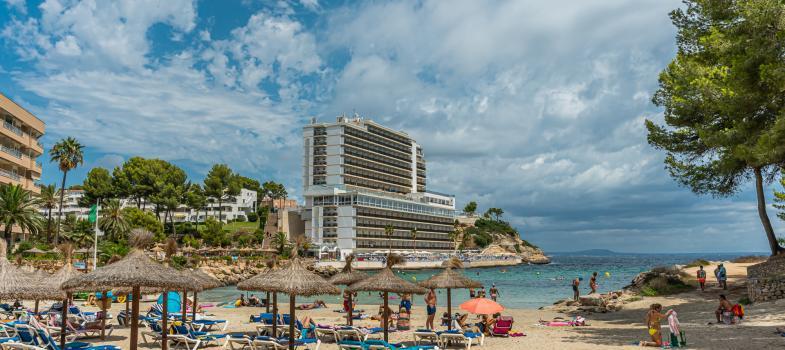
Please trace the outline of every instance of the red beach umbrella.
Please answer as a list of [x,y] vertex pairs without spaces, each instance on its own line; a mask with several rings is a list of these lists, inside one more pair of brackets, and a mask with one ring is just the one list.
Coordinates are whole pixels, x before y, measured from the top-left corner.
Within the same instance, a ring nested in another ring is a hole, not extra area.
[[500,312],[504,310],[503,306],[489,299],[483,298],[475,298],[461,304],[460,308],[470,313],[474,314],[487,315],[491,315]]

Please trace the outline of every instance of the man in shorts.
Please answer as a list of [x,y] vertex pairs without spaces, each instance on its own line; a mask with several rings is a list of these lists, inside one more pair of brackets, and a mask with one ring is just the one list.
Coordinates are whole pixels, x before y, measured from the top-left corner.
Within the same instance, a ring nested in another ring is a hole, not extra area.
[[430,330],[435,330],[434,324],[434,320],[436,312],[436,306],[437,300],[436,295],[433,289],[431,287],[425,297],[425,300],[427,313],[426,328]]
[[701,265],[698,270],[697,273],[697,279],[700,285],[701,292],[705,292],[706,275],[706,271],[705,271],[703,266]]

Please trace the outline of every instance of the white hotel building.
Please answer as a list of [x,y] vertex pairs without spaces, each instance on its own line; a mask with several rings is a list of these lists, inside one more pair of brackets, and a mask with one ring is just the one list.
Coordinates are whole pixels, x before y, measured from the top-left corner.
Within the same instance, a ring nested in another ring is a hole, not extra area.
[[[426,165],[421,147],[406,133],[390,129],[366,119],[339,117],[335,123],[312,123],[303,127],[304,147],[303,179],[305,207],[302,213],[306,234],[314,242],[323,247],[337,247],[342,257],[351,252],[361,253],[387,249],[391,246],[393,250],[423,250],[435,252],[453,250],[454,244],[449,237],[455,218],[455,196],[426,191]],[[396,230],[390,240],[384,231],[389,224]],[[412,229],[417,229],[416,240],[412,236]]]

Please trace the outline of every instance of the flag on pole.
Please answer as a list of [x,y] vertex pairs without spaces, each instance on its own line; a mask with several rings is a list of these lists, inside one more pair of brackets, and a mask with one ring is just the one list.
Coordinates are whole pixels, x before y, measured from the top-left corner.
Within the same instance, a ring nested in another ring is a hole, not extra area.
[[97,204],[92,206],[91,205],[90,211],[88,217],[88,221],[91,223],[95,223],[97,220],[97,210],[98,212]]

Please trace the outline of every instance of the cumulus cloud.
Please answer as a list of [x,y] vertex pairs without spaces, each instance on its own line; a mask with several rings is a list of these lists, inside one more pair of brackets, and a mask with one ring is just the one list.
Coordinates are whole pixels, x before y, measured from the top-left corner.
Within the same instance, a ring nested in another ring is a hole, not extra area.
[[[523,232],[525,237],[548,249],[564,250],[607,247],[636,252],[654,246],[661,250],[766,250],[766,245],[748,195],[726,200],[702,199],[675,185],[663,169],[661,153],[646,145],[643,118],[662,120],[661,112],[649,102],[659,72],[675,54],[674,31],[666,13],[681,4],[678,0],[530,1],[422,1],[408,0],[337,4],[314,1],[283,1],[260,7],[250,0],[243,3],[254,11],[230,28],[214,28],[215,19],[198,18],[197,3],[189,0],[157,1],[81,1],[47,0],[39,6],[40,16],[14,16],[0,31],[0,38],[29,70],[21,71],[0,62],[21,89],[38,97],[31,108],[48,122],[48,137],[75,136],[105,155],[95,164],[115,164],[132,154],[175,160],[197,174],[203,174],[211,163],[224,162],[251,176],[279,179],[295,194],[300,190],[301,153],[300,128],[312,114],[324,120],[353,111],[413,135],[423,146],[428,163],[428,188],[457,194],[459,203],[477,199],[481,207],[504,207],[506,218]],[[164,40],[150,37],[150,29],[163,26],[169,30]],[[174,41],[163,54],[154,50],[154,40]]]

